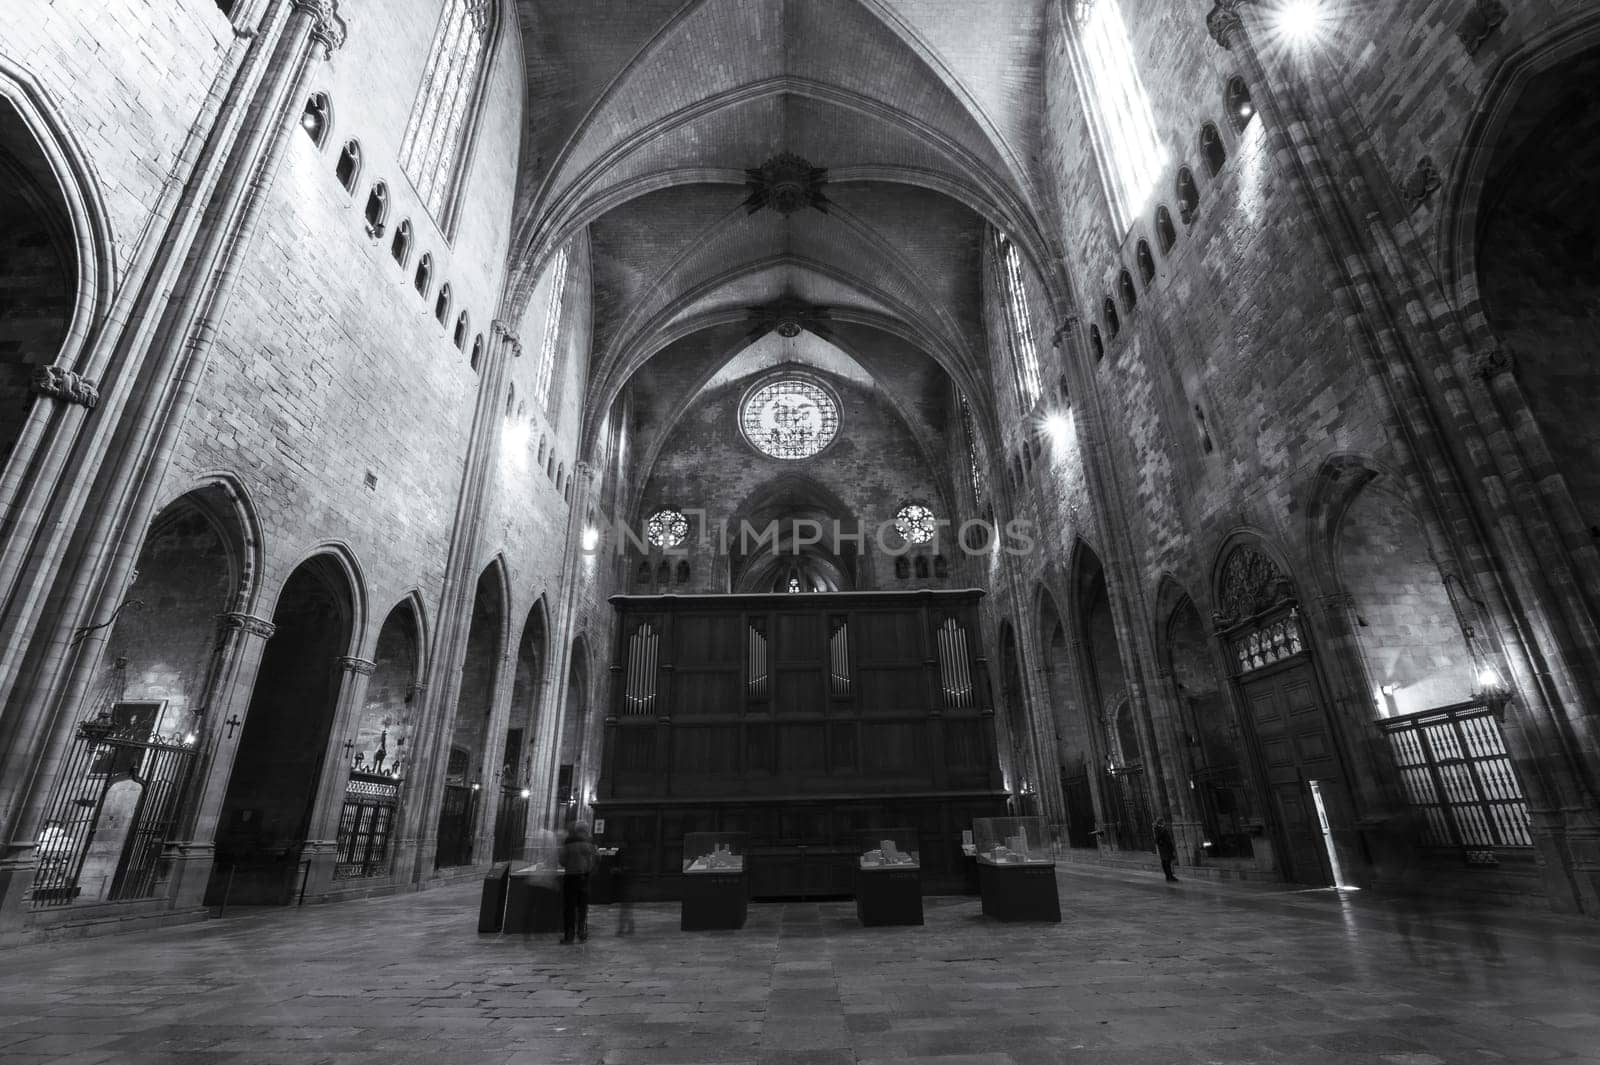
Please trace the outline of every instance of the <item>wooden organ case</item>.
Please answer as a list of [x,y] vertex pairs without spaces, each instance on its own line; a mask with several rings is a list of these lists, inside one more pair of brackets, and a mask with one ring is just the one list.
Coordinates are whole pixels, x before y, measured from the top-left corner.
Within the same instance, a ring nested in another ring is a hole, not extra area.
[[851,894],[860,829],[912,827],[920,836],[924,891],[959,892],[963,881],[962,833],[974,818],[1005,814],[978,611],[979,590],[784,595],[616,596],[617,637],[595,816],[605,822],[604,843],[623,847],[622,859],[638,899],[677,898],[684,834],[692,831],[735,831],[749,834],[750,892],[754,897],[797,898]]

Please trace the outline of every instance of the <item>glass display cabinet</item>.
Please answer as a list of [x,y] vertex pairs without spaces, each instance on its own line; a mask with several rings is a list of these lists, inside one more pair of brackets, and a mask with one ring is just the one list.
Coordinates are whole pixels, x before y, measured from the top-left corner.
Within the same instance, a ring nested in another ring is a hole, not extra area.
[[1061,921],[1054,857],[1045,820],[1039,817],[998,817],[974,819],[973,830],[982,912],[987,916],[1004,921]]
[[692,874],[744,872],[746,834],[730,832],[695,832],[684,835],[683,854],[683,873]]
[[559,844],[553,833],[545,833],[536,838],[525,850],[525,861],[512,864],[506,903],[504,929],[506,933],[531,933],[558,932],[562,931],[561,870],[559,864]]
[[740,929],[746,921],[749,889],[746,864],[747,836],[743,833],[719,832],[685,833],[682,850],[683,860],[680,930]]
[[890,829],[870,829],[859,832],[859,854],[855,879],[855,893],[858,918],[864,926],[923,925],[922,889],[918,834],[914,828]]

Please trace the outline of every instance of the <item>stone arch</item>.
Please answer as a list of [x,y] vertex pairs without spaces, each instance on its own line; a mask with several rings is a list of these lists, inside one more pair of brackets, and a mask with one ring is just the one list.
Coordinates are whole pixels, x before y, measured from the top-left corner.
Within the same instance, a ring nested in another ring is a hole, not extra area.
[[1178,730],[1184,750],[1184,768],[1202,829],[1202,837],[1197,843],[1202,859],[1252,859],[1255,855],[1254,838],[1260,825],[1260,805],[1249,769],[1250,761],[1248,742],[1228,701],[1225,676],[1218,670],[1207,626],[1195,601],[1176,579],[1168,575],[1160,581],[1157,600],[1159,670],[1168,681],[1176,706]]
[[1094,848],[1097,817],[1093,783],[1101,758],[1092,715],[1085,713],[1073,650],[1075,632],[1069,628],[1068,615],[1062,611],[1050,588],[1040,584],[1037,594],[1038,635],[1044,685],[1050,705],[1056,760],[1066,815],[1066,843],[1070,847]]
[[360,622],[359,591],[350,559],[331,549],[314,552],[295,567],[277,593],[272,616],[273,632],[264,649],[232,767],[216,837],[217,861],[209,894],[211,903],[220,904],[224,892],[233,903],[286,904],[298,886],[301,852],[311,831],[318,785],[346,672],[340,660],[350,654]]
[[420,719],[425,636],[418,596],[408,595],[390,609],[379,629],[372,657],[374,666],[354,736],[354,756],[363,767],[401,777],[416,756],[416,729]]
[[1347,613],[1378,716],[1403,715],[1470,700],[1475,686],[1474,655],[1452,594],[1419,516],[1396,480],[1353,456],[1326,462],[1319,483],[1322,489],[1309,512],[1327,556],[1326,564],[1337,599]]
[[[366,581],[360,562],[349,544],[341,540],[327,540],[316,545],[296,561],[294,571],[314,560],[321,560],[319,565],[337,567],[341,579],[350,590],[351,637],[345,650],[340,653],[347,655],[359,655],[367,645],[367,634],[370,617]],[[278,594],[284,589],[280,586]]]
[[495,821],[493,861],[504,861],[518,856],[526,846],[534,764],[533,749],[538,710],[544,689],[549,660],[548,605],[542,594],[530,608],[516,642],[512,675],[510,703],[500,756],[499,782],[500,788]]
[[1102,842],[1121,850],[1149,850],[1152,845],[1151,829],[1150,777],[1154,761],[1144,749],[1122,663],[1121,640],[1116,627],[1104,567],[1097,553],[1081,539],[1074,548],[1071,575],[1073,609],[1079,632],[1083,687],[1106,764],[1093,767],[1092,776],[1102,784]]
[[510,593],[504,560],[497,555],[485,566],[476,582],[452,721],[446,764],[445,795],[441,805],[435,865],[441,868],[471,864],[482,788],[493,775],[489,728],[499,690],[501,666],[506,651],[507,631],[506,616]]
[[564,823],[582,817],[587,803],[588,785],[594,769],[586,764],[584,754],[589,738],[591,687],[590,657],[585,636],[580,632],[572,642],[563,697],[557,799],[559,822]]
[[999,658],[1000,704],[1006,739],[1004,765],[1007,785],[1014,804],[1014,812],[1020,815],[1035,815],[1041,812],[1037,795],[1039,766],[1034,755],[1022,651],[1015,627],[1009,618],[1001,623],[999,643]]
[[22,442],[28,421],[50,409],[32,402],[37,374],[45,395],[91,406],[98,400],[93,385],[101,368],[82,364],[85,350],[102,318],[115,278],[112,238],[99,188],[85,159],[50,100],[31,77],[0,58],[0,303],[10,312],[0,320],[0,446],[0,469]]
[[232,482],[218,479],[199,485],[166,504],[151,522],[137,555],[135,577],[119,604],[95,685],[99,702],[159,703],[161,708],[151,728],[159,734],[200,734],[213,697],[221,642],[220,626],[252,605],[259,571],[259,543],[247,501]]
[[1600,241],[1600,209],[1590,191],[1600,179],[1600,95],[1592,87],[1600,78],[1600,18],[1589,14],[1535,39],[1500,65],[1468,129],[1446,210],[1442,236],[1447,284],[1453,284],[1468,321],[1474,345],[1484,352],[1503,346],[1512,354],[1521,399],[1541,431],[1542,452],[1534,457],[1534,476],[1549,483],[1564,483],[1581,522],[1594,535],[1600,525],[1600,436],[1585,429],[1600,398],[1600,369],[1593,357],[1593,336],[1600,323],[1600,273],[1595,250]]

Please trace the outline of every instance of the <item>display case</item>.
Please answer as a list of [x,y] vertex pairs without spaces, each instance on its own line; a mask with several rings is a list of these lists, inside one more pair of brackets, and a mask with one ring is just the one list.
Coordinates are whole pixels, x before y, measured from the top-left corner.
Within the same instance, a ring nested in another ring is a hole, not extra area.
[[860,869],[870,871],[899,868],[904,869],[916,869],[920,867],[918,835],[914,829],[897,828],[893,829],[871,829],[860,832],[861,853],[858,860]]
[[1031,920],[1060,922],[1060,910],[1053,851],[1044,819],[1037,817],[976,818],[973,828],[982,910],[985,915],[1006,921]]
[[864,926],[902,925],[922,925],[923,921],[920,858],[920,846],[916,830],[906,828],[865,830],[859,833],[860,844],[855,881],[855,892],[858,918]]
[[737,929],[743,927],[746,918],[749,891],[746,864],[747,837],[744,833],[701,832],[685,834],[683,841],[682,905],[680,923],[681,930]]
[[1054,857],[1045,820],[1041,817],[997,817],[976,819],[973,823],[974,845],[979,862],[1000,865],[1029,864],[1054,864]]
[[562,931],[561,870],[559,864],[559,847],[550,833],[551,839],[537,841],[524,850],[525,860],[512,864],[507,893],[504,927],[506,933],[531,933],[558,932]]
[[731,873],[744,872],[745,862],[746,835],[742,833],[724,832],[697,832],[684,835],[683,854],[683,870],[685,874]]

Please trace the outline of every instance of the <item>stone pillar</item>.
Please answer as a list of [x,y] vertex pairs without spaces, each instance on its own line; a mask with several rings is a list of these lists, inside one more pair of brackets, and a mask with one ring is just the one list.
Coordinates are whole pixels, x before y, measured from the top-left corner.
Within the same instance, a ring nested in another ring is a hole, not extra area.
[[319,776],[317,789],[301,855],[302,862],[309,860],[311,865],[305,880],[305,894],[309,897],[323,896],[332,888],[337,856],[337,836],[351,764],[349,752],[365,701],[369,680],[376,667],[373,661],[351,656],[338,658],[336,666],[340,673],[339,693]]
[[186,836],[168,844],[168,858],[172,860],[171,890],[174,908],[202,905],[215,857],[215,838],[265,646],[276,630],[272,622],[238,611],[222,614],[219,620],[219,667],[201,734],[201,760],[191,786],[193,817]]

